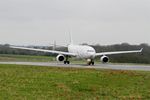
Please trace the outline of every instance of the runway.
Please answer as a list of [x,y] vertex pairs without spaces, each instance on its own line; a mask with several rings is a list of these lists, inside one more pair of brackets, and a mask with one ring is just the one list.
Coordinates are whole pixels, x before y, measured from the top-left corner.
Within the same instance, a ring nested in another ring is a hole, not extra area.
[[53,62],[0,62],[0,64],[11,64],[24,65],[28,65],[43,66],[56,67],[60,67],[75,68],[85,68],[94,69],[92,68],[97,69],[106,69],[121,70],[137,70],[146,71],[150,71],[150,65],[135,65],[131,64],[133,65],[129,64],[96,64],[93,66],[88,66],[84,64],[75,64],[65,65],[61,63]]

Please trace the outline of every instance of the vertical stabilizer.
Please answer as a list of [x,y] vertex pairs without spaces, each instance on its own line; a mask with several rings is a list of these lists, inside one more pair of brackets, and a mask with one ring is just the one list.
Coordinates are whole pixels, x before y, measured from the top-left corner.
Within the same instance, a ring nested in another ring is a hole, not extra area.
[[70,36],[70,44],[73,44],[73,41],[71,32],[69,32]]
[[56,50],[56,41],[54,41],[53,48],[53,50]]

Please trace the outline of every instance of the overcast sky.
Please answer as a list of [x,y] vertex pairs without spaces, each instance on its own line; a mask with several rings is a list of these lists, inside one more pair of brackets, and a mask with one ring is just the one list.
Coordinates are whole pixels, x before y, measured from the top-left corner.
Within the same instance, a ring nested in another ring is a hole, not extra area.
[[58,44],[64,44],[69,43],[69,31],[72,33],[74,42],[77,44],[83,43],[96,44],[106,45],[107,44],[116,44],[124,42],[127,42],[131,44],[135,44],[146,43],[150,44],[150,0],[1,0],[0,3],[0,44],[7,43],[17,45],[47,45],[53,43],[54,40],[56,40]]

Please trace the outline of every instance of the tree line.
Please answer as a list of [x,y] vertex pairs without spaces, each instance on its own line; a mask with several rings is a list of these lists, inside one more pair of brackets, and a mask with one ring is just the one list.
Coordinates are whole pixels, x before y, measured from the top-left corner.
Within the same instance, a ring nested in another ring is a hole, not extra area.
[[[148,44],[144,43],[143,43],[139,45],[131,45],[127,43],[122,43],[122,44],[106,45],[98,45],[100,44],[94,45],[89,45],[92,46],[94,49],[95,47],[96,52],[101,52],[116,51],[133,50],[135,50],[143,48],[143,52],[141,53],[126,54],[110,55],[109,57],[111,62],[124,63],[139,63],[150,64],[150,46]],[[56,54],[52,54],[48,53],[39,52],[24,50],[15,49],[9,48],[9,44],[4,44],[6,45],[0,45],[0,54],[10,54],[27,55],[37,55],[52,56],[56,56]],[[27,46],[30,47],[34,48],[49,49],[53,49],[53,47],[51,46]],[[60,48],[56,48],[56,50],[65,51],[67,51],[67,48],[63,47],[58,47]],[[96,57],[96,60],[99,60],[100,58],[101,57]],[[84,43],[83,45],[85,45]],[[88,45],[87,43],[86,45]]]

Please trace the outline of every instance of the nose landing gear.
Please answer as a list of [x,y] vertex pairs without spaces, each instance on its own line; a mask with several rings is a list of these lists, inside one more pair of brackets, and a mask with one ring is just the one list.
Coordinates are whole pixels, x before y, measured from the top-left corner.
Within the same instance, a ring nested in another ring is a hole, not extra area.
[[87,59],[87,64],[90,65],[94,65],[94,63],[93,59]]

